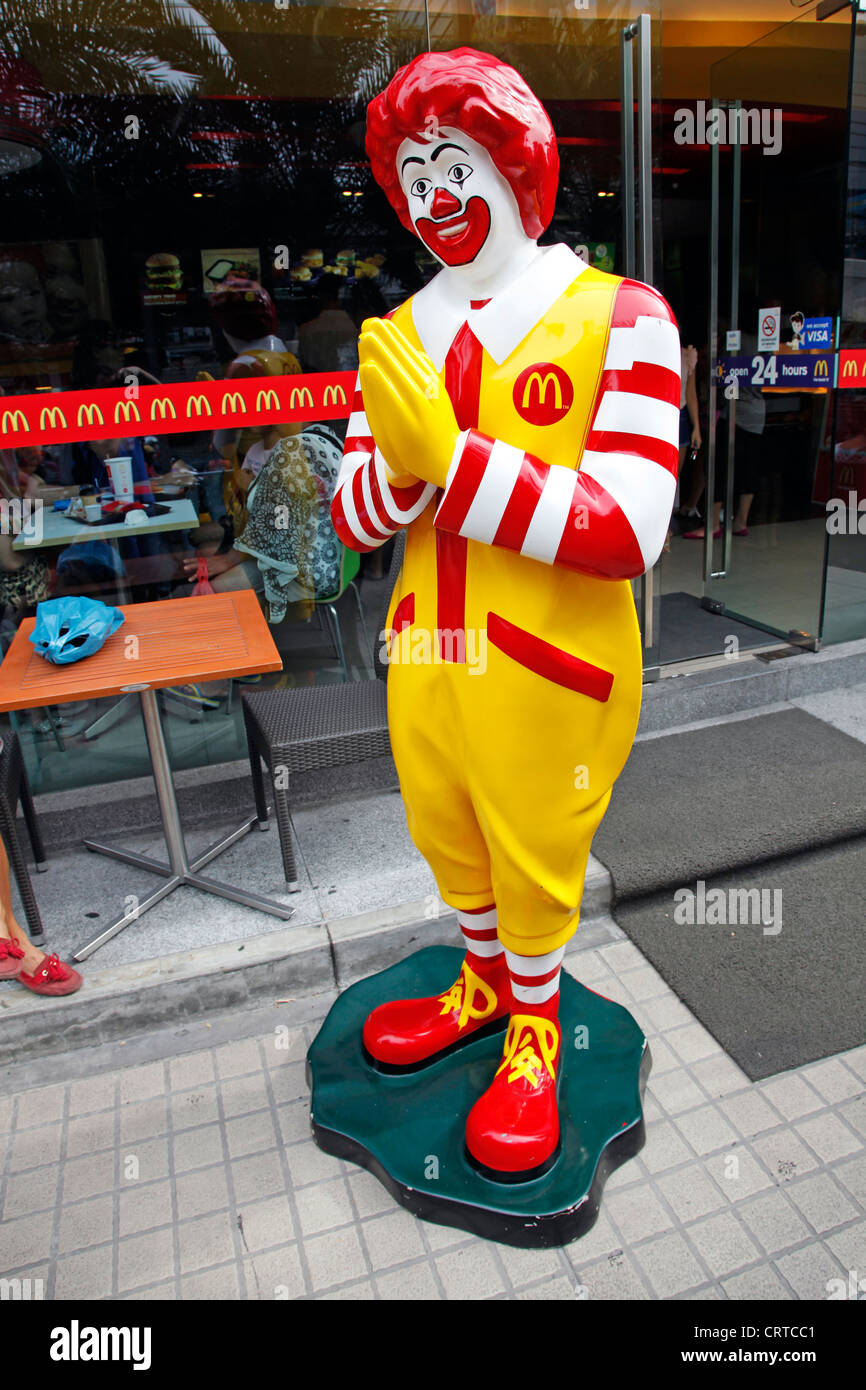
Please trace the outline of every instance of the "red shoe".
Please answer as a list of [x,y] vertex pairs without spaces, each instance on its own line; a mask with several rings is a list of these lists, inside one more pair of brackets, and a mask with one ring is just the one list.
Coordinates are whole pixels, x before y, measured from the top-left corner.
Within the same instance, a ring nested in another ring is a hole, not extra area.
[[44,959],[33,975],[22,972],[17,977],[19,982],[35,993],[48,996],[61,996],[71,994],[77,991],[83,983],[82,976],[70,966],[59,960],[55,953]]
[[561,1034],[558,1020],[539,1013],[512,1014],[506,1037],[503,1058],[491,1085],[470,1111],[466,1126],[466,1143],[471,1158],[487,1177],[500,1181],[520,1181],[540,1176],[551,1167],[558,1154],[560,1135],[557,1096],[561,1048]]
[[503,952],[493,963],[467,955],[454,985],[441,996],[388,1002],[379,1006],[368,1017],[363,1028],[363,1044],[369,1059],[377,1069],[387,1071],[413,1070],[422,1064],[435,1060],[482,1036],[486,1036],[502,1027],[513,1004],[505,956]]
[[[705,532],[702,527],[697,529],[682,533],[682,539],[699,540],[705,539]],[[722,534],[721,528],[717,528],[713,533],[713,539],[717,540],[721,538]]]
[[0,979],[14,979],[19,977],[21,970],[20,961],[24,956],[24,952],[17,942],[9,938],[0,938]]

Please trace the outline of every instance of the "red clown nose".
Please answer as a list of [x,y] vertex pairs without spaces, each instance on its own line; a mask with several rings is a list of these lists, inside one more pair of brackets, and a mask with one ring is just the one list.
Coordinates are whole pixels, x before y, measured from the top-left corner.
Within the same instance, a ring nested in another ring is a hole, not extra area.
[[445,189],[437,189],[431,204],[430,213],[433,218],[437,219],[452,215],[460,211],[461,205],[459,200]]

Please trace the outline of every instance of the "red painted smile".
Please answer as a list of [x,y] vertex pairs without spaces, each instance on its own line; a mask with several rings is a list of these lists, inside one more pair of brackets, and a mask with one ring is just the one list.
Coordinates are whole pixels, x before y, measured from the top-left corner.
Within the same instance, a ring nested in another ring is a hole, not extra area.
[[418,219],[415,225],[418,235],[433,253],[448,266],[464,265],[473,261],[486,241],[490,227],[490,212],[487,204],[481,197],[471,197],[462,212],[446,220],[436,221],[426,217]]

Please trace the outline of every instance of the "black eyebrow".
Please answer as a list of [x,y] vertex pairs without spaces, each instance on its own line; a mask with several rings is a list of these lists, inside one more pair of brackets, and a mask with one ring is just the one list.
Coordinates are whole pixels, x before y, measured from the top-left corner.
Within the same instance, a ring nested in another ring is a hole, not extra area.
[[441,152],[449,148],[457,150],[465,154],[469,154],[464,148],[452,143],[441,143],[433,152],[430,157],[431,162],[435,161]]
[[403,160],[401,167],[401,174],[405,169],[406,165],[413,162],[423,165],[424,160],[419,157],[410,156]]

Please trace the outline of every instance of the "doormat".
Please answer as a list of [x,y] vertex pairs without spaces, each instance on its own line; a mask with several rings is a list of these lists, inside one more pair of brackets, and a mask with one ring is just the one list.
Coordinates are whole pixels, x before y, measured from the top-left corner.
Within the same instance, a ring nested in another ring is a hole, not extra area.
[[618,783],[592,848],[614,878],[614,918],[691,1010],[753,1081],[866,1042],[866,1013],[862,1005],[866,947],[866,746],[811,715],[795,710],[638,742]]

